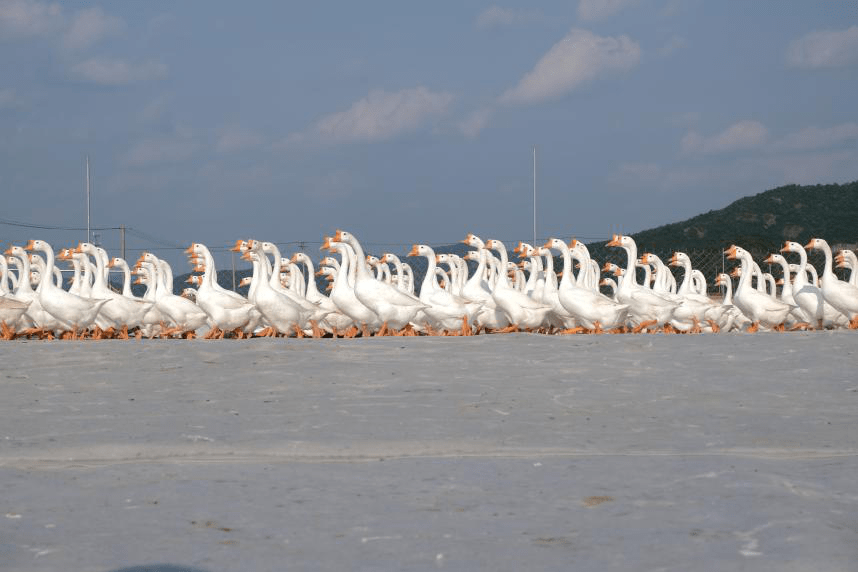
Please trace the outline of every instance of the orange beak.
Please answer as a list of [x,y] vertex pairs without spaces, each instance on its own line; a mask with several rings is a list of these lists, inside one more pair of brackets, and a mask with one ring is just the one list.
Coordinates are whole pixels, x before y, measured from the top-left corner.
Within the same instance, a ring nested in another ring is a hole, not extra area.
[[335,233],[334,240],[338,242],[342,241],[343,230],[337,229]]
[[187,278],[185,282],[188,283],[194,283],[194,276],[192,275]]
[[247,260],[249,261],[251,260],[250,253],[251,252],[247,251],[242,254],[240,258],[243,260]]
[[407,255],[409,257],[415,256],[419,256],[418,248],[418,244],[413,244],[412,248]]
[[113,268],[115,265],[114,259],[111,259],[108,264],[107,267],[109,268]]
[[239,240],[236,240],[235,245],[229,250],[233,252],[238,252],[241,250],[241,246],[242,242],[245,242],[241,239],[237,239]]
[[621,246],[620,237],[619,235],[615,234],[612,237],[611,241],[610,241],[605,245],[608,246],[617,247]]
[[33,250],[35,249],[35,245],[34,240],[31,239],[25,247],[25,250]]
[[574,248],[577,244],[578,243],[577,239],[574,238],[570,240],[569,246],[570,248]]
[[724,251],[724,254],[726,254],[728,259],[736,259],[736,254],[737,250],[735,245],[731,245],[728,249]]
[[320,250],[331,249],[331,245],[330,242],[331,238],[329,236],[325,236],[322,244],[320,248]]
[[773,257],[771,254],[762,262],[770,264],[774,263]]
[[810,250],[814,248],[813,243],[815,239],[813,238],[811,238],[807,245],[804,246],[805,251],[806,250]]
[[184,252],[189,255],[194,254],[194,244],[191,244]]
[[785,242],[783,247],[781,248],[779,252],[783,253],[784,252],[789,252],[790,250],[789,245],[789,241]]
[[461,241],[462,243],[466,244],[470,244],[471,241],[474,236],[472,233],[468,233],[468,234],[465,239]]
[[290,258],[290,262],[293,263],[297,263],[298,261],[298,253],[296,253]]

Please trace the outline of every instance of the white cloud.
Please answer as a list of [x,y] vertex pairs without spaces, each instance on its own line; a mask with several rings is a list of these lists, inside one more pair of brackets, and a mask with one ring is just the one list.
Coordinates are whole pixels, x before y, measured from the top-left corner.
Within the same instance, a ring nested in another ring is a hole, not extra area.
[[813,69],[814,68],[824,68],[841,67],[858,62],[858,26],[852,26],[844,30],[829,30],[812,32],[792,42],[787,51],[787,62],[794,67]]
[[586,21],[592,21],[603,20],[613,15],[628,6],[633,4],[638,0],[580,0],[577,11],[580,19]]
[[42,2],[35,0],[0,0],[0,39],[6,38],[13,39],[41,36],[53,32],[63,25],[62,7],[57,3]]
[[239,128],[229,128],[222,131],[218,138],[216,145],[216,151],[220,153],[228,153],[235,152],[257,147],[263,143],[263,138],[259,135],[251,131]]
[[482,108],[470,114],[464,121],[460,122],[458,126],[461,133],[470,138],[476,137],[486,126],[493,113],[492,108]]
[[499,100],[503,103],[534,103],[563,96],[585,83],[605,74],[630,70],[639,62],[641,51],[638,44],[626,36],[612,37],[603,37],[581,29],[572,29],[565,37],[551,48],[537,63],[533,69],[522,78],[516,86],[503,94]]
[[98,84],[115,86],[165,78],[167,74],[167,65],[157,62],[149,61],[138,64],[133,64],[123,60],[104,57],[93,57],[72,66],[71,72],[81,79]]
[[327,115],[319,120],[304,133],[290,135],[287,139],[287,144],[311,141],[325,143],[372,142],[391,139],[403,133],[414,131],[434,116],[438,116],[446,112],[454,96],[446,92],[433,92],[422,86],[395,92],[389,92],[382,90],[374,90],[365,97],[355,102],[348,110]]
[[773,150],[803,150],[828,148],[853,139],[858,139],[858,124],[850,122],[827,128],[819,128],[814,125],[793,133],[789,134],[772,145]]
[[767,129],[760,122],[752,120],[743,120],[732,125],[720,133],[709,137],[705,137],[695,132],[689,132],[681,139],[681,147],[684,152],[710,154],[750,149],[764,145],[768,135]]
[[120,18],[105,14],[98,6],[77,12],[72,19],[63,37],[63,46],[69,50],[81,50],[89,47],[106,37],[120,33],[125,28],[125,22]]
[[188,132],[180,132],[170,136],[146,139],[138,143],[122,156],[121,162],[124,166],[137,167],[165,163],[178,163],[188,160],[199,150],[200,146]]
[[486,29],[513,25],[533,21],[539,18],[540,14],[536,11],[517,10],[493,5],[479,14],[476,21],[476,26],[481,29]]

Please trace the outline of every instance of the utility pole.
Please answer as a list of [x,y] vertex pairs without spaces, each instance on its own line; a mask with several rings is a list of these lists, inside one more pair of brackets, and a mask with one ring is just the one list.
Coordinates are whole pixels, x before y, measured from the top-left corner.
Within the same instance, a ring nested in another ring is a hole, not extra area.
[[126,259],[126,241],[125,226],[123,223],[120,227],[121,249],[121,255],[123,259]]

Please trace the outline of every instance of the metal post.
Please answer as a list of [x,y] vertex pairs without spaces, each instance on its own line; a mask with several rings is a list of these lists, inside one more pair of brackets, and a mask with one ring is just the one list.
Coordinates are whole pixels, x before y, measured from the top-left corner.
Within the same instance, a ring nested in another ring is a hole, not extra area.
[[126,241],[125,226],[124,224],[120,226],[121,244],[121,254],[123,261],[126,257]]
[[231,255],[232,267],[232,290],[236,292],[236,285],[235,264],[235,254],[233,251]]
[[533,245],[536,246],[536,217],[537,219],[536,210],[536,147],[534,144],[533,149]]
[[89,158],[87,154],[86,159],[86,197],[87,219],[87,231],[86,242],[90,242],[91,238],[90,225],[91,214],[90,207],[90,173]]

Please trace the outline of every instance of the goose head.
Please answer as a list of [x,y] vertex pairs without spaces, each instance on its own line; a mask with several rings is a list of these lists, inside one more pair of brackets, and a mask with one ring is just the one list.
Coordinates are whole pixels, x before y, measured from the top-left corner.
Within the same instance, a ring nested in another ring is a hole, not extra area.
[[804,247],[805,250],[818,249],[824,249],[828,246],[826,240],[819,238],[811,238],[808,243]]
[[672,256],[669,263],[670,266],[682,266],[686,264],[691,264],[690,259],[686,253],[679,251],[675,251]]
[[567,247],[564,241],[557,238],[549,238],[543,246],[545,248],[562,251]]
[[490,239],[485,242],[485,247],[489,249],[495,250],[499,252],[505,252],[506,248],[504,244],[500,241],[496,239]]
[[476,248],[485,248],[486,246],[482,239],[471,233],[468,233],[467,237],[461,242],[467,245]]
[[434,258],[434,250],[427,245],[423,244],[413,244],[412,248],[407,255],[409,257],[421,256],[432,257]]
[[309,256],[302,252],[297,252],[293,254],[290,260],[291,263],[303,263],[308,265],[312,262]]

